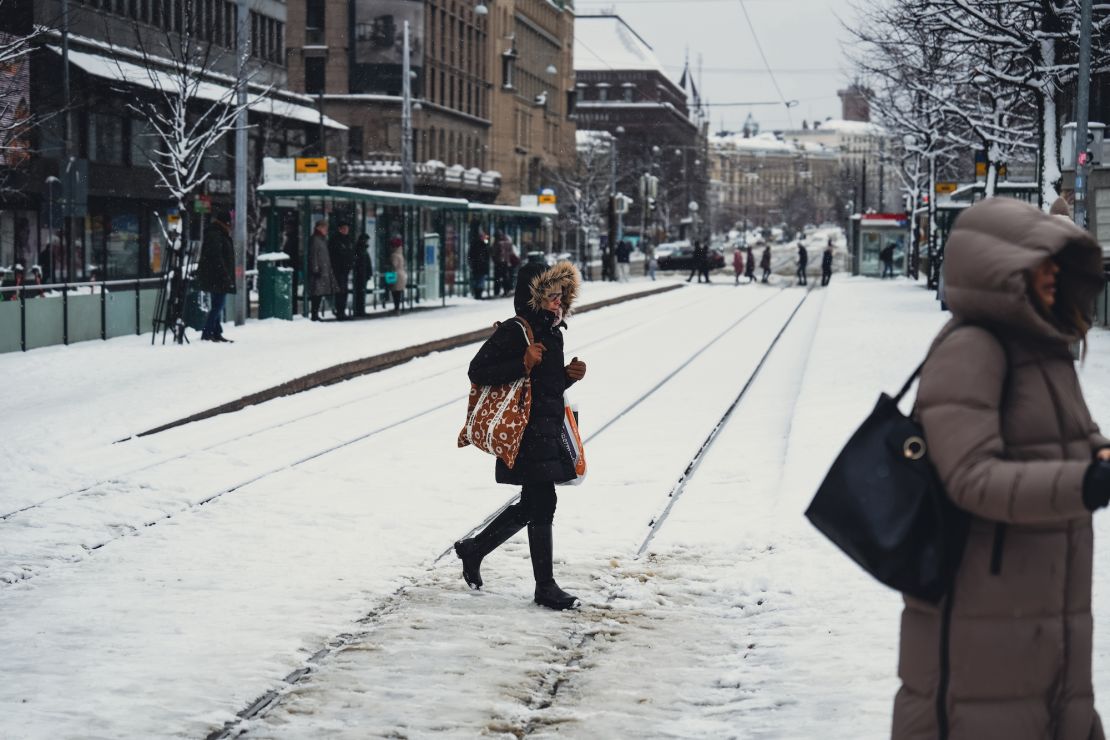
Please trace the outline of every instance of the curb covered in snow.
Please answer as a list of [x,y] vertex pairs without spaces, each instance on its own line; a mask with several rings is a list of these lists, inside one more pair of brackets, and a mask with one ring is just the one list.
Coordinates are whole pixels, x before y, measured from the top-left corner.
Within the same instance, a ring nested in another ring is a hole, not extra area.
[[[490,334],[490,327],[481,329],[372,356],[335,365],[260,391],[247,395],[235,400],[159,426],[118,441],[122,442],[132,438],[148,436],[227,413],[231,413],[278,398],[288,396],[351,379],[363,375],[379,372],[432,353],[447,351],[485,340]],[[681,288],[681,284],[657,288],[596,302],[576,309],[575,313],[580,314],[634,300],[657,295]]]

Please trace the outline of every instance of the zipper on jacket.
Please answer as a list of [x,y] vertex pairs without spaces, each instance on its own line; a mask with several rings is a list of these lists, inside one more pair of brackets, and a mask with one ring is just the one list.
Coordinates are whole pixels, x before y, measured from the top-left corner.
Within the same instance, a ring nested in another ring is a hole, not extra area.
[[1001,570],[1003,547],[1007,529],[1007,524],[1000,522],[996,523],[991,554],[990,567],[990,575],[999,575]]
[[949,683],[950,663],[949,649],[951,621],[955,587],[953,587],[946,598],[942,613],[940,651],[940,673],[936,701],[936,714],[939,740],[949,740],[948,715],[946,702]]

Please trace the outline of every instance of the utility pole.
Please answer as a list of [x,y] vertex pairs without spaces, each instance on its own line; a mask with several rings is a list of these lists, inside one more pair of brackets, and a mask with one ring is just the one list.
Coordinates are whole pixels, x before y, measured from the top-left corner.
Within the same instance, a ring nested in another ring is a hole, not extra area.
[[245,272],[247,241],[247,200],[248,156],[247,133],[248,122],[247,103],[248,98],[247,81],[247,65],[250,53],[249,24],[249,9],[246,0],[240,0],[237,4],[237,36],[236,47],[239,54],[237,104],[239,108],[235,139],[235,172],[234,225],[235,287],[234,324],[241,327],[245,322],[247,302]]
[[402,108],[401,154],[402,178],[402,192],[410,195],[414,192],[413,160],[412,145],[412,101],[411,78],[410,41],[410,28],[409,21],[405,20],[403,27],[403,38],[402,91],[403,95]]
[[1075,146],[1076,160],[1073,219],[1080,228],[1087,229],[1087,209],[1088,173],[1090,164],[1087,148],[1091,63],[1091,0],[1081,0],[1081,18],[1079,68],[1077,83],[1077,121]]
[[[64,104],[64,114],[65,118],[61,165],[65,172],[62,191],[66,204],[62,211],[65,246],[65,284],[69,282],[75,263],[72,246],[72,230],[70,218],[74,194],[73,179],[71,172],[70,154],[72,138],[71,117],[69,54],[69,0],[62,0],[62,41]],[[64,343],[68,344],[68,312],[64,315],[65,329]],[[56,279],[52,275],[49,279],[52,283]],[[68,289],[62,295],[68,298]],[[57,269],[51,259],[52,269]]]

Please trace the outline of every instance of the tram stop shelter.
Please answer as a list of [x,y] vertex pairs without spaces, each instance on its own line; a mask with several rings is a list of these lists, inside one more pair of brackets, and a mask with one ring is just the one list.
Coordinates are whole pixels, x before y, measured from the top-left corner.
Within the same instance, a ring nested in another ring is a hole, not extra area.
[[871,213],[867,214],[856,214],[851,217],[850,241],[853,259],[853,274],[879,278],[882,273],[881,252],[889,246],[893,246],[894,271],[896,275],[905,275],[907,271],[911,238],[910,223],[907,215],[903,213]]
[[[368,235],[372,274],[366,293],[367,303],[375,306],[388,304],[390,287],[386,284],[385,273],[390,271],[390,242],[399,237],[403,246],[407,271],[405,302],[410,308],[419,303],[439,300],[444,302],[453,282],[452,272],[459,261],[460,235],[467,222],[469,201],[462,199],[406,194],[330,185],[322,182],[279,181],[264,184],[257,189],[258,196],[266,200],[266,252],[286,252],[295,268],[294,301],[300,285],[301,298],[305,298],[305,276],[309,274],[309,246],[316,223],[323,218],[329,222],[329,236],[344,222],[350,226],[349,237],[355,245],[362,234]],[[302,300],[299,307],[303,316],[308,314],[308,300]]]
[[[491,256],[496,247],[497,236],[499,232],[507,235],[512,242],[514,251],[521,263],[525,261],[524,257],[531,252],[549,254],[552,250],[554,220],[558,215],[557,208],[549,205],[535,206],[517,206],[497,205],[471,202],[468,208],[467,256],[476,231],[480,229],[489,236]],[[460,285],[469,285],[470,269],[470,260],[466,259],[462,267],[463,280],[459,281]],[[489,275],[494,275],[491,268]]]

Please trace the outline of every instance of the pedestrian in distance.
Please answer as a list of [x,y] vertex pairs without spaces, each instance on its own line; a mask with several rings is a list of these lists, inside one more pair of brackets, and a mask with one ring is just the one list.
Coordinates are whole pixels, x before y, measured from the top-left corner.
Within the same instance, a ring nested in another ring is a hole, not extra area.
[[493,276],[490,291],[491,297],[499,297],[505,287],[506,275],[508,267],[507,259],[503,254],[501,248],[501,231],[496,231],[492,247],[490,251],[493,264]]
[[495,270],[500,269],[500,274],[495,276],[495,294],[508,296],[512,293],[515,284],[512,280],[514,268],[519,265],[519,259],[515,253],[513,241],[504,230],[497,230],[495,234],[494,250],[495,258]]
[[468,256],[471,278],[472,293],[475,300],[482,300],[484,292],[485,283],[489,274],[489,266],[491,258],[488,237],[478,224],[474,223],[471,228],[471,232]]
[[1092,693],[1092,514],[1106,507],[1110,496],[1110,441],[1099,432],[1084,400],[1070,347],[1085,347],[1095,298],[1104,285],[1100,246],[1084,229],[1012,198],[990,198],[962,213],[948,239],[943,267],[952,319],[935,340],[921,374],[916,407],[931,461],[951,501],[971,517],[966,545],[949,594],[937,605],[906,597],[901,626],[900,687],[894,703],[892,740],[1003,738],[1007,740],[1085,740],[1105,738]]
[[351,239],[349,223],[339,222],[336,231],[329,237],[329,255],[336,278],[338,289],[335,295],[333,312],[338,321],[343,321],[348,318],[347,309],[347,303],[350,279],[356,256],[355,247]]
[[735,279],[735,285],[739,285],[740,278],[744,272],[745,264],[745,254],[741,249],[736,249],[733,254],[733,264]]
[[479,589],[484,585],[480,572],[482,560],[526,525],[535,584],[535,603],[557,610],[572,608],[578,599],[559,588],[553,577],[552,526],[557,500],[554,484],[574,479],[574,465],[562,450],[561,435],[564,422],[564,391],[586,375],[586,364],[576,357],[564,366],[563,331],[581,284],[578,271],[571,263],[563,261],[551,267],[529,263],[520,269],[513,302],[518,316],[529,322],[535,342],[528,346],[521,324],[515,318],[502,323],[475,356],[469,368],[470,381],[481,386],[510,383],[528,374],[532,390],[531,412],[514,466],[510,470],[500,458],[495,463],[495,478],[498,483],[521,486],[520,502],[506,508],[476,536],[455,543],[454,548],[463,565],[463,576],[470,588]]
[[710,267],[710,249],[708,245],[703,245],[700,256],[700,259],[697,263],[699,271],[699,282],[703,281],[707,284],[711,282],[709,273]]
[[765,284],[769,283],[769,278],[771,274],[771,251],[769,245],[765,245],[761,258],[760,264],[762,273],[761,283]]
[[230,216],[225,209],[213,214],[205,231],[202,243],[201,253],[195,276],[195,284],[198,289],[210,293],[210,307],[201,336],[203,341],[231,342],[222,335],[221,318],[227,294],[236,294],[234,248],[230,230]]
[[324,296],[335,296],[340,290],[331,263],[328,245],[328,231],[329,225],[327,220],[322,219],[316,222],[309,246],[309,271],[310,315],[312,321],[320,321],[320,306]]
[[823,288],[828,285],[831,279],[833,267],[834,246],[831,237],[822,255],[822,264],[821,262],[822,278],[821,284]]
[[880,255],[880,260],[882,264],[882,268],[881,279],[889,278],[894,278],[894,245],[890,244],[881,250]]
[[797,247],[797,270],[796,274],[798,284],[803,286],[807,285],[808,252],[803,242],[799,241]]
[[403,241],[400,236],[394,236],[390,242],[390,266],[395,278],[393,283],[389,287],[394,305],[393,314],[396,315],[400,314],[404,294],[407,288],[407,271],[403,246]]
[[653,249],[647,257],[646,264],[648,277],[653,281],[657,280],[658,260]]
[[746,246],[746,256],[745,275],[748,279],[748,284],[755,282],[755,260],[752,248],[751,246]]
[[630,279],[630,260],[632,249],[631,244],[626,240],[622,239],[618,244],[616,253],[618,269],[618,276],[619,282],[628,282]]
[[700,241],[695,241],[693,245],[693,250],[691,258],[691,271],[686,282],[691,282],[695,276],[698,276],[698,281],[700,284],[701,280],[700,274],[701,272],[701,249],[702,249]]
[[355,253],[354,277],[353,312],[354,316],[366,316],[366,301],[367,285],[373,276],[373,259],[370,253],[370,236],[365,232],[361,232],[356,240]]

